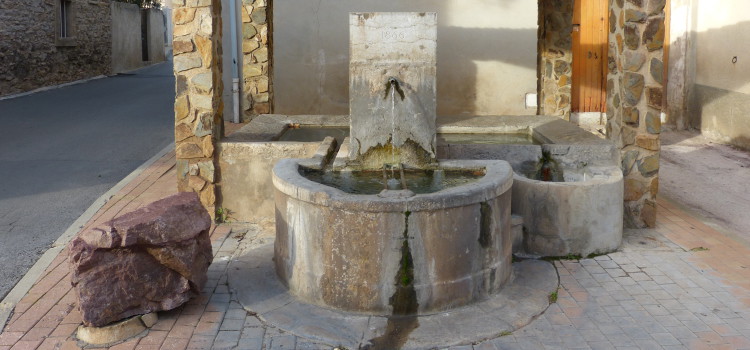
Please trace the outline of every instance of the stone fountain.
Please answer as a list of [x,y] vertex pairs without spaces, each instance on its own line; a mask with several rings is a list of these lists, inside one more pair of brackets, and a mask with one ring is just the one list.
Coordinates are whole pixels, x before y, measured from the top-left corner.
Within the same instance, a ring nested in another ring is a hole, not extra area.
[[[275,241],[248,252],[231,265],[229,283],[244,307],[270,323],[303,336],[354,346],[390,349],[415,346],[456,344],[496,336],[524,325],[546,308],[549,294],[558,286],[553,266],[543,261],[512,264],[511,213],[511,189],[514,172],[505,160],[439,160],[436,156],[436,13],[354,13],[350,15],[350,136],[332,160],[336,142],[328,137],[315,157],[303,159],[283,159],[272,169],[275,190]],[[266,265],[273,258],[273,271]]]
[[[512,170],[507,162],[499,160],[475,161],[439,161],[435,159],[435,83],[436,13],[357,13],[350,17],[351,52],[350,79],[351,140],[347,165],[342,171],[356,177],[367,171],[397,185],[374,194],[349,193],[325,184],[312,181],[301,174],[320,166],[305,160],[290,159],[279,162],[273,171],[276,190],[276,271],[293,295],[310,303],[339,309],[377,314],[438,312],[467,304],[496,292],[508,281],[511,272],[510,209]],[[477,177],[462,186],[438,185],[438,190],[428,189],[419,193],[402,184],[404,168],[430,170],[435,181],[441,181],[435,173],[464,172]]]

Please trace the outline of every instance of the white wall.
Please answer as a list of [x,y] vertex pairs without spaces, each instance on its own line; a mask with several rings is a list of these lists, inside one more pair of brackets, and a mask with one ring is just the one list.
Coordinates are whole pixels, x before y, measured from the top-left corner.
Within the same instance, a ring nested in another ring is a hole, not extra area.
[[[696,83],[746,94],[750,94],[750,1],[746,0],[693,0],[696,4],[694,10],[697,15],[694,28],[695,32],[696,58]],[[732,58],[738,56],[737,63],[732,63]]]
[[274,96],[274,112],[282,114],[348,114],[348,12],[398,11],[437,12],[438,22],[437,67],[438,115],[481,114],[534,114],[536,110],[524,108],[524,94],[536,91],[537,31],[538,4],[535,0],[412,0],[408,1],[340,0],[275,0],[273,4]]
[[667,96],[667,121],[681,129],[687,128],[700,130],[703,135],[712,140],[750,149],[750,44],[750,0],[672,0],[668,81]]

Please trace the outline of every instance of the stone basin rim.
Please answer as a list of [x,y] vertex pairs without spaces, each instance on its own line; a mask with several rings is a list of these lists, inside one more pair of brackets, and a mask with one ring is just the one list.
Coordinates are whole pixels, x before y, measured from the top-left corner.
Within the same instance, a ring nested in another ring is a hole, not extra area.
[[416,194],[407,198],[384,198],[377,195],[353,194],[307,179],[299,173],[299,167],[307,165],[310,159],[282,159],[273,168],[273,183],[277,190],[293,198],[318,205],[341,209],[372,212],[390,212],[421,211],[464,206],[490,200],[511,189],[513,180],[513,172],[509,162],[502,160],[439,160],[440,169],[449,170],[485,169],[485,175],[474,182],[444,189],[433,193]]
[[601,175],[603,176],[593,177],[589,179],[577,181],[558,181],[560,182],[545,181],[534,179],[514,171],[513,177],[515,181],[527,182],[536,184],[541,183],[554,186],[559,186],[564,187],[569,186],[573,187],[582,186],[590,186],[602,184],[610,184],[622,181],[623,177],[621,169],[615,166],[598,166],[596,167],[591,167],[588,169],[595,171],[597,175]]

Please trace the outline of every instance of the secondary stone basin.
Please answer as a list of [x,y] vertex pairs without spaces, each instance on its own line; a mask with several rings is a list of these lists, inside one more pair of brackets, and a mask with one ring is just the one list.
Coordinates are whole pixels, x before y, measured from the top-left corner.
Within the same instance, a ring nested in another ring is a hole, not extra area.
[[613,165],[608,167],[588,167],[581,169],[563,169],[563,182],[548,182],[536,180],[518,172],[514,173],[512,208],[513,214],[523,216],[524,228],[523,250],[527,253],[544,256],[588,255],[606,253],[616,250],[622,241],[623,213],[623,178],[621,170]]
[[354,194],[307,179],[300,173],[312,162],[301,159],[286,159],[278,162],[273,171],[273,182],[276,189],[276,223],[275,260],[277,274],[293,295],[308,303],[338,309],[380,315],[403,314],[426,314],[444,311],[480,300],[498,291],[510,279],[512,252],[510,230],[511,187],[513,182],[511,166],[506,162],[497,160],[440,161],[440,168],[445,171],[470,170],[486,174],[472,181],[426,194],[400,190],[385,191],[379,194]]

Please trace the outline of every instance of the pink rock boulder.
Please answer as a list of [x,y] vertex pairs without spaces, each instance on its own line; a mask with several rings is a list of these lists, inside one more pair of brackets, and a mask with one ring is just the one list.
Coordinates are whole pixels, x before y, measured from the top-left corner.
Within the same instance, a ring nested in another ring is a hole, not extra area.
[[83,232],[69,244],[73,286],[76,292],[84,325],[98,327],[132,316],[173,309],[188,301],[191,296],[199,294],[206,281],[207,270],[212,260],[212,249],[209,237],[211,218],[200,202],[198,195],[194,193],[180,193],[152,203],[147,206],[114,219],[96,228]]

